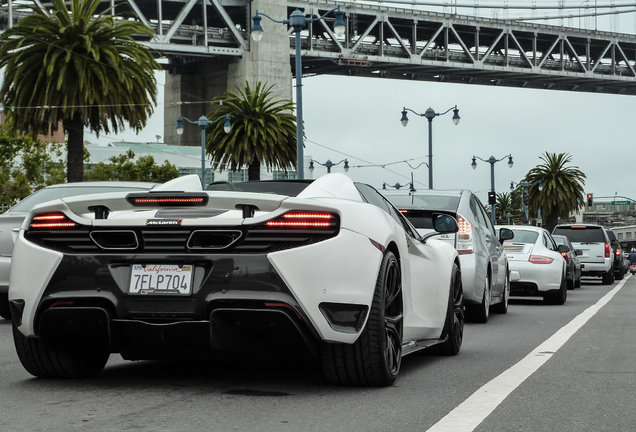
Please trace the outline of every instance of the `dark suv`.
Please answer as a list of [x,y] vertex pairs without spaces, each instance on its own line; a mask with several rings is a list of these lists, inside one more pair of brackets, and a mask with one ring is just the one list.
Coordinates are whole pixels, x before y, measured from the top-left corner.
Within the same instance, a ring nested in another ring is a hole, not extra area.
[[615,234],[612,230],[606,230],[610,241],[610,244],[614,253],[613,269],[615,275],[615,279],[619,280],[623,279],[626,272],[625,263],[623,256],[624,253],[620,244],[620,243]]

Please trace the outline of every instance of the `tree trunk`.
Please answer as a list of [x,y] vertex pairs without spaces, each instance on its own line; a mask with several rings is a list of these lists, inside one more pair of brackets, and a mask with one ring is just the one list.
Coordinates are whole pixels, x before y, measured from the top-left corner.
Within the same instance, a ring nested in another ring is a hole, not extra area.
[[83,136],[83,123],[81,114],[75,113],[72,119],[63,121],[63,125],[68,137],[67,162],[67,180],[69,183],[74,182],[79,182],[83,181],[83,173],[84,169],[83,164],[84,155]]
[[548,232],[552,232],[552,231],[556,226],[558,223],[558,210],[554,210],[556,211],[551,212],[543,222],[543,228],[545,228]]
[[250,164],[248,168],[248,179],[249,181],[260,180],[260,165],[261,165],[259,160],[255,159]]

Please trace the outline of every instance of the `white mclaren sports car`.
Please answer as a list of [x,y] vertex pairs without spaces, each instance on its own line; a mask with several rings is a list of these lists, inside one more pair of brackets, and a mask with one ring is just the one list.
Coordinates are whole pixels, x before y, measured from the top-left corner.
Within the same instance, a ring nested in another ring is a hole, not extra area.
[[74,378],[94,376],[103,370],[111,352],[130,360],[210,359],[226,355],[308,355],[320,359],[327,381],[340,385],[386,386],[392,384],[398,375],[402,356],[430,347],[444,355],[458,354],[463,340],[464,310],[459,258],[453,246],[434,238],[437,234],[458,231],[454,217],[441,214],[434,216],[434,233],[421,237],[410,223],[371,186],[354,182],[344,174],[330,174],[313,181],[273,181],[215,184],[202,191],[198,176],[181,177],[146,192],[115,192],[90,196],[64,198],[35,207],[24,221],[15,245],[9,291],[16,350],[23,367],[36,377]]

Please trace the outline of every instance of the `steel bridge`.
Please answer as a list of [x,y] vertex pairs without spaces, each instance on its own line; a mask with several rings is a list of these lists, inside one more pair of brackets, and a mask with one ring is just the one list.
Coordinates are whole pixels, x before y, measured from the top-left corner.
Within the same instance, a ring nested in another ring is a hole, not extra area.
[[[333,18],[328,18],[309,24],[302,34],[303,75],[328,74],[534,88],[636,95],[636,39],[635,35],[554,26],[508,20],[438,13],[369,2],[333,2],[322,0],[287,0],[288,15],[297,8],[309,15],[317,16],[338,5],[346,12],[347,33],[338,39],[332,31]],[[251,48],[249,35],[254,4],[244,0],[127,0],[125,4],[116,6],[114,0],[102,1],[102,10],[113,6],[116,13],[133,14],[156,33],[153,38],[141,41],[155,51],[166,69],[171,70],[205,58],[240,57]],[[15,24],[20,17],[29,12],[24,6],[34,4],[44,9],[51,8],[48,3],[10,0],[0,6],[0,30]],[[295,52],[293,36],[290,31],[289,44],[290,61],[293,69]],[[278,24],[262,22],[265,28]]]

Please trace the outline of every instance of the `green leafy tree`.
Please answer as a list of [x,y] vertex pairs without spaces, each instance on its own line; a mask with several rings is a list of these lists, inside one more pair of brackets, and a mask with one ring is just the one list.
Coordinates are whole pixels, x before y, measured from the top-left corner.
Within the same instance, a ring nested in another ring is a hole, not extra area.
[[[546,152],[540,158],[544,163],[530,170],[523,180],[535,185],[529,188],[529,211],[532,216],[537,215],[537,210],[541,209],[544,227],[550,232],[558,223],[559,219],[568,219],[571,213],[576,212],[585,204],[585,198],[584,187],[586,175],[575,166],[568,166],[572,159],[571,155],[564,153],[559,154]],[[539,181],[542,181],[542,190],[539,191]]]
[[278,168],[285,170],[296,167],[296,117],[291,113],[294,107],[293,101],[277,99],[272,94],[273,85],[267,88],[260,82],[253,89],[247,82],[238,87],[238,93],[230,91],[213,99],[221,106],[207,117],[211,120],[219,119],[228,113],[232,126],[230,133],[226,134],[223,128],[224,124],[222,120],[208,126],[206,130],[206,150],[211,159],[214,170],[228,168],[234,171],[248,165],[249,180],[260,180],[260,164],[264,163],[267,169]]
[[152,155],[141,156],[135,162],[135,153],[129,149],[126,153],[108,158],[110,163],[99,162],[92,171],[85,173],[85,180],[96,180],[107,181],[114,180],[137,181],[144,181],[162,183],[175,178],[179,176],[179,169],[168,161],[164,161],[163,165],[157,165]]
[[507,192],[505,193],[497,193],[497,198],[495,206],[496,214],[496,219],[498,224],[508,224],[508,214],[510,214],[510,224],[524,224],[525,222],[523,213],[520,209],[520,199],[517,199],[516,194]]
[[4,81],[0,91],[0,97],[9,115],[22,131],[35,135],[57,130],[60,121],[68,137],[67,176],[69,182],[83,181],[83,136],[85,126],[97,134],[122,131],[126,122],[136,133],[144,128],[156,102],[156,81],[153,70],[160,68],[150,51],[133,39],[133,35],[152,35],[153,31],[137,20],[116,20],[109,9],[96,13],[101,0],[70,0],[70,11],[62,0],[52,0],[52,11],[32,7],[33,13],[25,16],[15,26],[4,31],[0,36],[0,67],[5,69]]
[[4,206],[11,206],[40,188],[53,184],[63,182],[66,174],[64,164],[60,161],[62,153],[62,144],[47,143],[25,136],[20,136],[13,128],[9,121],[6,126],[0,126],[0,203]]

